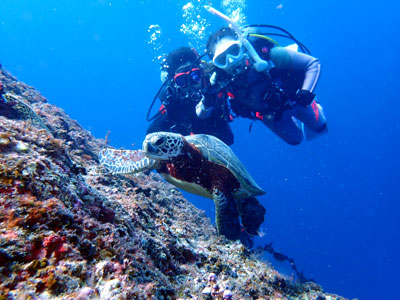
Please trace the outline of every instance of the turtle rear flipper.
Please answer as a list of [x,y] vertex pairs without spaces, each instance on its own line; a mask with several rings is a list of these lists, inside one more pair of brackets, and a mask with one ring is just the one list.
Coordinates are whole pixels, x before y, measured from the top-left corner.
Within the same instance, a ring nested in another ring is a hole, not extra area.
[[152,169],[156,162],[155,160],[147,158],[143,154],[142,150],[124,150],[108,149],[104,149],[100,152],[99,157],[100,163],[109,170],[112,174],[127,174],[140,172]]
[[243,226],[248,233],[252,235],[258,235],[258,230],[261,225],[264,221],[264,216],[266,211],[262,204],[254,197],[251,197],[238,201],[237,202],[238,210],[240,215]]
[[238,212],[236,208],[236,203],[231,195],[227,195],[217,189],[214,189],[212,194],[215,205],[216,221],[217,229],[219,234],[226,236],[229,240],[237,240],[239,237],[241,232]]

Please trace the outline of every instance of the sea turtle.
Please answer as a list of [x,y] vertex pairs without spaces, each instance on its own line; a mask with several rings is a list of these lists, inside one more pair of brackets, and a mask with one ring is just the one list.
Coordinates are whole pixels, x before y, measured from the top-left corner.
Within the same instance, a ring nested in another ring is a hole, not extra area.
[[186,191],[206,197],[214,200],[216,213],[216,221],[218,232],[233,240],[238,239],[241,232],[239,217],[245,230],[252,235],[257,235],[259,227],[264,220],[265,209],[254,196],[261,195],[265,193],[257,184],[231,149],[224,143],[214,136],[202,134],[183,136],[179,134],[167,132],[155,132],[147,135],[144,141],[142,150],[126,150],[104,149],[100,152],[100,163],[113,173],[122,174],[134,173],[151,169],[155,169],[170,183]]

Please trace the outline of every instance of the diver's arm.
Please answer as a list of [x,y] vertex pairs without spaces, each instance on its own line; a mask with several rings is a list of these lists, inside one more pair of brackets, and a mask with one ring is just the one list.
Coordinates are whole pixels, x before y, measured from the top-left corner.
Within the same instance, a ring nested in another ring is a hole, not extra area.
[[293,58],[294,66],[295,69],[300,69],[304,70],[305,74],[304,81],[302,86],[302,90],[306,90],[313,94],[319,79],[320,73],[320,69],[321,67],[320,62],[317,58],[301,53],[290,51]]
[[320,74],[320,61],[316,58],[312,56],[283,48],[284,47],[276,47],[271,49],[270,57],[272,61],[277,69],[283,69],[292,70],[296,73],[300,74],[304,74],[304,80],[302,85],[301,90],[305,90],[313,93],[317,84]]

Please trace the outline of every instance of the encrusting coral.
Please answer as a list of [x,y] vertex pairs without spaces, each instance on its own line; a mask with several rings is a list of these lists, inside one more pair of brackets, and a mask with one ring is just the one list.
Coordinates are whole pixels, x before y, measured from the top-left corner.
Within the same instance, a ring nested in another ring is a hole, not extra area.
[[[221,299],[225,295],[229,299],[345,299],[339,296],[326,293],[315,283],[300,284],[292,281],[277,272],[266,263],[259,260],[238,242],[233,243],[218,235],[205,214],[186,200],[176,188],[166,183],[155,173],[126,176],[114,176],[100,168],[97,154],[106,144],[104,140],[96,139],[76,122],[68,117],[61,109],[49,104],[35,89],[20,82],[5,70],[0,69],[0,79],[5,93],[13,94],[39,117],[46,126],[39,126],[28,118],[18,114],[18,109],[9,114],[8,103],[0,101],[0,299]],[[219,288],[218,292],[203,293],[209,282],[209,273],[215,273]]]

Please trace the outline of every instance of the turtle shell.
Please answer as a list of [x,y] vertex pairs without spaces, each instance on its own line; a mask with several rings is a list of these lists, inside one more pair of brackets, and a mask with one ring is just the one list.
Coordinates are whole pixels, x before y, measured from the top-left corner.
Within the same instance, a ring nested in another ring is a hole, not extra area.
[[186,140],[200,150],[200,151],[205,158],[212,162],[225,167],[236,177],[240,184],[240,188],[234,192],[234,197],[238,200],[254,196],[266,194],[263,189],[258,185],[232,150],[227,145],[217,138],[213,136],[204,134],[197,134],[195,135],[185,136]]

